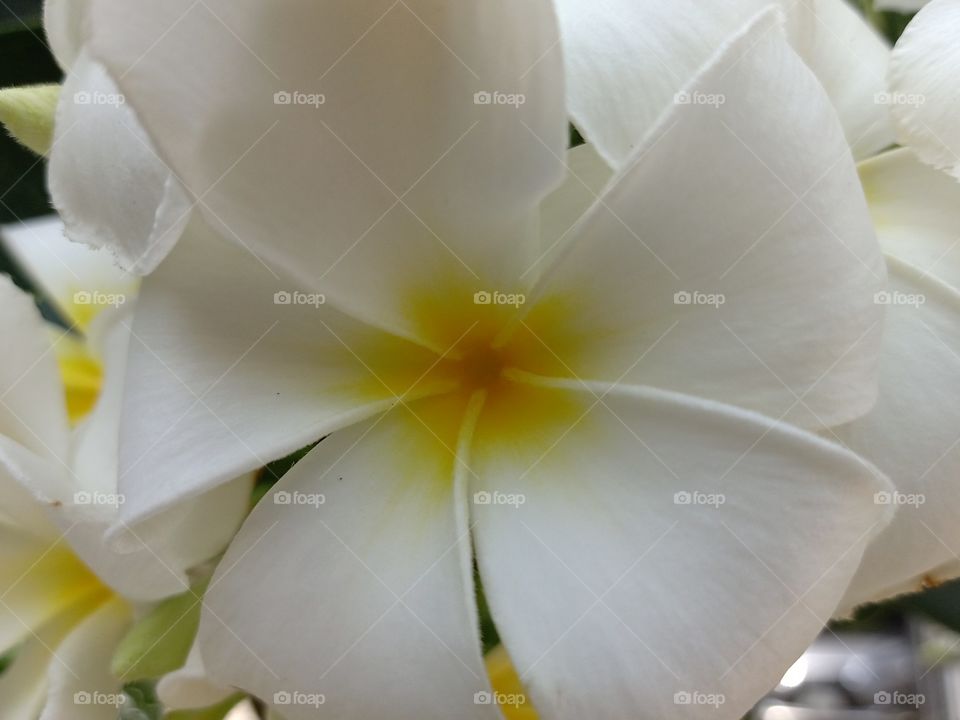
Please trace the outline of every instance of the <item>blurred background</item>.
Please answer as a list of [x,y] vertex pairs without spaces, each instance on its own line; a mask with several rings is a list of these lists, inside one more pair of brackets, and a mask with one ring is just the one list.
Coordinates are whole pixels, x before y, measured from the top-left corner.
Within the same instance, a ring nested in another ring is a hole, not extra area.
[[[778,687],[751,713],[752,720],[960,720],[960,580],[860,611],[856,618],[832,624],[804,656],[786,674]],[[42,0],[0,0],[0,87],[60,81],[62,74],[47,49],[42,31]],[[0,233],[52,211],[45,187],[45,163],[0,132]],[[136,706],[121,710],[121,720],[152,720],[162,714],[148,685],[128,688]],[[872,0],[860,0],[855,3],[892,42],[898,38],[910,16],[873,10]],[[23,273],[13,263],[0,242],[0,272],[11,275],[23,288],[33,291]],[[495,631],[489,621],[484,623],[486,645],[496,645]],[[576,143],[580,139],[575,130],[570,134]]]

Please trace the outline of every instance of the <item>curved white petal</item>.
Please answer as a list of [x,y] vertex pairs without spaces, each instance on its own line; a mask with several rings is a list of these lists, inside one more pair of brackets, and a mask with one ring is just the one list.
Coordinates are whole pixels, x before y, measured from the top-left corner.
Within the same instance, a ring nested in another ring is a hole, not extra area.
[[400,393],[428,394],[437,391],[426,382],[410,388],[437,360],[432,353],[354,321],[275,274],[246,251],[229,244],[197,220],[162,268],[144,281],[133,326],[121,423],[119,488],[125,499],[120,518],[130,525],[308,445],[329,432],[390,406]]
[[960,106],[960,45],[956,42],[960,31],[960,5],[953,0],[934,0],[921,10],[907,27],[895,46],[891,60],[889,82],[893,103],[891,108],[899,142],[913,149],[922,160],[945,171],[960,179],[960,128],[956,120]]
[[[579,128],[614,166],[622,166],[686,85],[717,50],[757,13],[771,4],[768,0],[727,0],[705,3],[694,0],[674,0],[669,3],[627,0],[559,0],[558,5],[568,77],[570,111]],[[892,132],[885,107],[876,103],[875,96],[885,90],[889,50],[886,44],[844,0],[784,0],[778,4],[787,15],[787,33],[793,46],[820,78],[841,115],[847,139],[861,158],[893,143]]]
[[190,651],[185,665],[161,678],[157,684],[157,695],[165,707],[170,710],[201,708],[217,704],[236,692],[234,689],[216,684],[209,678],[209,674],[204,666],[198,645],[194,644]]
[[814,78],[773,28],[768,14],[734,41],[690,89],[691,97],[714,98],[717,104],[694,103],[676,107],[567,239],[566,252],[546,275],[519,332],[531,333],[555,355],[562,375],[656,386],[720,400],[811,427],[830,426],[864,414],[875,402],[877,365],[883,310],[872,301],[886,280],[883,262],[850,154],[830,104]]
[[37,624],[24,644],[18,651],[14,662],[0,677],[0,720],[21,720],[38,717],[46,701],[48,682],[48,673],[53,665],[64,663],[55,651],[60,643],[85,616],[96,608],[96,604],[81,603],[43,624]]
[[494,706],[474,703],[475,693],[489,690],[480,653],[463,473],[456,456],[463,403],[456,399],[426,400],[331,435],[288,473],[253,512],[224,558],[208,590],[199,635],[204,661],[217,681],[251,690],[292,720],[317,717],[317,704],[308,699],[323,696],[322,714],[334,717],[419,719],[426,717],[496,718]]
[[[891,486],[854,454],[784,424],[727,406],[646,388],[618,388],[598,383],[585,388],[574,381],[544,381],[548,387],[530,387],[508,401],[485,408],[476,432],[471,467],[478,477],[471,487],[479,569],[495,622],[539,713],[550,720],[634,716],[682,718],[740,718],[778,679],[821,629],[839,601],[869,539],[889,517],[890,509],[873,503],[874,493]],[[519,408],[545,408],[540,424],[512,421]]]
[[8,277],[0,277],[0,337],[4,338],[6,348],[0,360],[0,433],[43,457],[65,462],[69,432],[64,398],[52,345],[46,334],[45,325],[31,297],[17,288]]
[[413,323],[397,298],[435,277],[456,274],[481,286],[516,284],[520,258],[526,258],[535,239],[535,206],[561,179],[561,158],[568,142],[558,32],[549,0],[441,3],[434,0],[342,2],[275,2],[267,6],[247,0],[173,1],[161,5],[145,0],[99,0],[95,4],[94,51],[113,72],[161,151],[202,204],[206,217],[227,235],[286,268],[312,289],[331,293],[366,318],[400,332],[410,332]]
[[132,611],[124,601],[116,599],[105,604],[80,622],[56,648],[58,662],[50,664],[48,698],[39,720],[115,720],[123,704],[122,681],[113,676],[110,669],[113,656],[119,643],[132,622]]
[[122,267],[136,274],[150,273],[175,244],[186,226],[192,211],[193,203],[172,172],[156,153],[137,116],[103,66],[83,51],[65,79],[57,112],[54,143],[50,152],[48,185],[54,205],[64,219],[67,237],[95,248],[107,248]]
[[69,241],[64,234],[65,230],[62,220],[54,215],[5,226],[1,232],[4,245],[18,263],[65,318],[84,329],[97,305],[94,301],[113,299],[120,303],[132,298],[136,291],[136,279],[117,267],[108,252]]
[[960,217],[960,186],[952,178],[919,162],[909,150],[896,150],[861,165],[861,175],[877,230],[889,264],[890,286],[878,300],[889,304],[881,358],[879,403],[868,415],[835,431],[835,436],[886,472],[898,489],[888,500],[897,510],[895,520],[871,546],[845,601],[846,608],[948,579],[954,572],[960,545],[955,518],[960,509],[960,495],[955,484],[960,468],[960,414],[948,390],[960,385]]
[[916,591],[929,584],[925,576],[942,580],[936,569],[957,559],[960,552],[960,532],[955,521],[960,510],[960,491],[956,485],[960,470],[960,411],[949,390],[960,386],[960,293],[929,280],[918,270],[892,258],[889,308],[881,364],[880,396],[876,407],[867,416],[835,431],[838,438],[887,474],[896,486],[896,493],[884,498],[897,511],[893,522],[872,544],[843,605],[850,607],[905,590],[908,583]]
[[61,67],[66,70],[72,66],[86,41],[88,29],[88,15],[91,4],[90,0],[44,0],[44,29],[50,48]]
[[908,149],[897,149],[860,164],[859,171],[873,221],[884,253],[907,263],[960,291],[960,186],[953,178],[922,163]]

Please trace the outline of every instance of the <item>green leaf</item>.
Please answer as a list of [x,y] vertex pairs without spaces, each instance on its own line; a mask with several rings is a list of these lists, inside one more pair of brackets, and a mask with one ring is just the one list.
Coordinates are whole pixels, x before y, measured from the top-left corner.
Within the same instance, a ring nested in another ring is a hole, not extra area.
[[60,92],[60,86],[56,84],[46,84],[7,88],[0,91],[0,120],[12,137],[36,154],[43,156],[48,153],[53,141],[55,112]]
[[206,583],[186,593],[166,599],[135,624],[120,643],[113,659],[112,670],[116,676],[132,681],[159,677],[182,667],[185,663],[199,625],[202,597]]
[[191,710],[175,711],[167,714],[165,720],[221,720],[241,701],[246,697],[241,692],[231,696],[219,704],[206,708],[195,710]]

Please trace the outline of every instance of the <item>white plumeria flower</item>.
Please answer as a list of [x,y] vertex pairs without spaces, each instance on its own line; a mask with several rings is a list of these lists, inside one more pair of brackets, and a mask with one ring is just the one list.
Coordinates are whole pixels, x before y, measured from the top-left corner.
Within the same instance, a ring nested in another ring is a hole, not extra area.
[[[221,563],[199,632],[204,661],[221,682],[251,690],[289,717],[496,717],[481,659],[472,576],[474,552],[494,619],[542,717],[739,717],[778,679],[835,609],[868,541],[891,512],[873,498],[891,487],[855,455],[777,418],[815,429],[852,420],[872,408],[882,309],[872,299],[884,285],[882,262],[842,130],[821,87],[786,44],[771,15],[762,15],[721,48],[686,92],[724,98],[724,103],[679,105],[664,116],[619,175],[563,173],[566,134],[562,67],[551,3],[501,0],[453,6],[424,2],[346,4],[95,1],[92,50],[118,79],[159,149],[205,206],[177,247],[142,287],[131,351],[122,448],[126,523],[140,523],[242,472],[326,436],[254,510]],[[710,694],[723,709],[682,701],[690,692]],[[569,154],[569,164],[595,168],[586,149]]]
[[[855,153],[862,157],[860,175],[888,268],[891,283],[876,299],[888,307],[881,362],[880,400],[866,418],[825,434],[843,442],[883,470],[897,485],[897,493],[877,497],[898,509],[895,520],[872,544],[842,606],[845,612],[859,604],[936,583],[960,574],[960,494],[956,480],[960,471],[960,410],[948,390],[960,386],[960,318],[956,292],[960,283],[960,187],[946,175],[924,167],[907,150],[893,150],[868,158],[862,151],[880,149],[893,142],[886,116],[891,107],[898,114],[911,112],[904,107],[906,87],[894,85],[892,91],[872,92],[883,85],[889,64],[888,51],[867,24],[851,10],[831,1],[797,4],[797,12],[811,13],[805,43],[793,43],[830,92]],[[596,64],[593,59],[604,52],[612,58],[638,56],[651,51],[644,34],[620,31],[647,22],[646,8],[635,7],[625,15],[595,15],[587,4],[560,1],[568,14],[585,13],[605,30],[591,33],[581,25],[571,24],[566,28],[577,36],[566,62],[588,87],[600,76],[618,84],[619,109],[583,115],[585,136],[606,143],[614,163],[626,161],[614,151],[625,121],[637,122],[633,108],[651,100],[647,92],[650,64]],[[685,36],[669,35],[658,51],[673,68],[684,69]],[[955,119],[956,100],[937,95],[921,105],[923,112]],[[909,51],[919,58],[925,44],[916,27],[898,46],[894,69]],[[928,77],[933,63],[943,61],[929,44],[916,76]],[[738,6],[743,14],[753,7],[751,0],[742,0]],[[947,27],[946,18],[933,18],[929,26]],[[672,104],[674,99],[660,96],[661,106]],[[879,140],[863,145],[863,137]],[[825,63],[827,50],[835,55]]]
[[45,29],[52,51],[66,74],[57,109],[53,143],[49,155],[48,186],[54,204],[65,222],[67,235],[72,241],[109,249],[123,268],[140,275],[151,271],[177,241],[192,215],[192,201],[164,162],[157,155],[136,116],[103,66],[91,58],[86,49],[90,0],[47,0],[45,4]]
[[935,0],[921,10],[907,27],[894,48],[889,77],[891,95],[896,102],[891,106],[899,142],[911,148],[924,161],[960,179],[960,126],[957,121],[960,110],[960,42],[960,2],[956,0]]
[[[62,239],[63,227],[58,221],[34,221],[3,231],[4,242],[62,312],[90,334],[91,340],[74,339],[61,330],[55,340],[30,299],[6,279],[0,280],[0,330],[9,347],[0,368],[0,486],[3,498],[0,527],[0,649],[6,650],[24,640],[13,665],[0,677],[1,719],[115,718],[122,699],[122,681],[110,672],[114,650],[133,620],[134,606],[189,590],[186,570],[210,558],[225,546],[245,514],[249,482],[235,481],[166,519],[179,533],[153,545],[116,552],[102,542],[103,531],[115,522],[123,498],[117,490],[117,448],[120,401],[129,336],[129,306],[106,309],[93,318],[88,303],[72,304],[73,292],[93,292],[106,295],[134,284],[131,278],[117,274],[106,257]],[[71,343],[70,356],[61,360],[66,386],[58,378],[56,356],[60,343]],[[71,369],[82,360],[88,364],[104,363],[103,372],[79,373]],[[95,383],[93,409],[76,399],[90,391],[86,381]],[[78,428],[70,431],[67,407],[77,411]]]

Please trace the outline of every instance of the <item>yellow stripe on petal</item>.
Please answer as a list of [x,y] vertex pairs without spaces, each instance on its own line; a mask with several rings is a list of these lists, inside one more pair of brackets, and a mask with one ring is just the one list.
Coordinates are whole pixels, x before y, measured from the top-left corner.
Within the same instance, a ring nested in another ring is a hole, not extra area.
[[75,424],[84,418],[94,407],[101,390],[103,373],[100,361],[91,355],[82,339],[64,335],[56,344],[55,348],[59,369],[64,386],[67,411],[70,421]]
[[485,655],[485,662],[497,704],[507,720],[537,720],[538,716],[532,704],[529,700],[521,680],[513,665],[507,652],[503,645],[499,645]]

